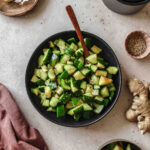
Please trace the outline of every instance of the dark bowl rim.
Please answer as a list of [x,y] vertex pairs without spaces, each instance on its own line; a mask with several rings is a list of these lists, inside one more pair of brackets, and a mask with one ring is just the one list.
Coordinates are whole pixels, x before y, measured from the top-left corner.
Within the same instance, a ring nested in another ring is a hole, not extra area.
[[68,30],[66,31],[58,32],[50,36],[43,41],[38,45],[32,54],[29,60],[26,68],[25,79],[25,83],[27,94],[29,98],[30,101],[34,107],[39,113],[39,114],[45,118],[49,121],[58,125],[64,126],[67,127],[71,127],[75,128],[88,126],[93,124],[101,120],[109,114],[110,112],[114,107],[117,102],[121,92],[122,84],[122,74],[120,64],[117,57],[114,52],[113,50],[103,39],[96,35],[88,32],[86,31],[82,31],[82,33],[88,34],[90,36],[95,37],[103,42],[106,46],[106,47],[112,51],[112,53],[114,56],[119,68],[119,75],[120,73],[119,78],[120,82],[118,91],[116,97],[114,101],[111,105],[109,109],[103,113],[103,115],[96,119],[90,122],[77,125],[70,125],[60,122],[58,122],[54,120],[52,120],[43,114],[40,110],[40,109],[37,108],[36,104],[35,104],[30,96],[27,84],[28,78],[27,76],[28,72],[30,66],[29,65],[32,60],[32,59],[37,51],[39,51],[39,49],[46,41],[54,36],[56,36],[60,34],[66,34],[72,32],[76,32],[73,30]]
[[125,139],[119,138],[121,139],[117,138],[119,139],[115,139],[109,140],[101,145],[102,146],[99,146],[98,150],[100,150],[106,146],[114,142],[127,142],[135,146],[139,149],[142,150],[139,146],[140,145],[135,144],[135,143]]
[[122,0],[116,0],[119,1],[121,3],[128,5],[134,6],[143,5],[149,2],[150,2],[149,0],[145,0],[137,2],[130,2]]

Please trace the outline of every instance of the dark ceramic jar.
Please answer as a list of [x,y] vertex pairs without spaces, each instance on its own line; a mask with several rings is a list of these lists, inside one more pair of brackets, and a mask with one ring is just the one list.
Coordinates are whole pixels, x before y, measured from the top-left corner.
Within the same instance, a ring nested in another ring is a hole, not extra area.
[[135,13],[139,11],[143,8],[144,8],[145,5],[149,2],[150,2],[150,0],[103,0],[104,4],[110,9],[115,12],[122,14],[131,14]]

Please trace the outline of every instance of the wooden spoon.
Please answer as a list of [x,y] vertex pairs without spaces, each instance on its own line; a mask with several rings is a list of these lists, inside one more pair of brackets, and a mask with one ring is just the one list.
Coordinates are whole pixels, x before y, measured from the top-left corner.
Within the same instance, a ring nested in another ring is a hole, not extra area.
[[88,49],[85,44],[81,31],[77,20],[74,12],[71,6],[67,6],[66,9],[69,16],[75,29],[75,30],[80,41],[84,51],[84,54],[85,58],[89,56],[89,52]]
[[18,4],[14,2],[5,2],[5,0],[0,0],[0,12],[5,15],[8,16],[20,16],[26,13],[34,8],[38,1],[39,0],[30,0],[27,2],[26,2],[22,5]]

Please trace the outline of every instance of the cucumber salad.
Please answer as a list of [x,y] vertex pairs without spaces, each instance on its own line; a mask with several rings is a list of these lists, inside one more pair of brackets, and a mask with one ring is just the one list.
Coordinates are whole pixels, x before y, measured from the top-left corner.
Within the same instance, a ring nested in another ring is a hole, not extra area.
[[109,144],[100,150],[141,150],[138,148],[134,145],[127,142],[121,141],[120,142],[116,142]]
[[85,43],[89,50],[90,55],[85,60],[84,53],[83,49],[80,42],[76,42],[75,38],[71,38],[66,41],[62,39],[58,39],[54,41],[49,41],[49,47],[42,50],[40,50],[44,52],[38,57],[38,64],[37,68],[35,68],[33,76],[31,79],[33,86],[31,89],[32,93],[39,97],[41,101],[41,105],[46,108],[46,110],[51,112],[55,112],[58,118],[67,115],[72,116],[77,122],[80,118],[85,119],[89,119],[95,114],[100,114],[103,110],[113,99],[116,89],[113,83],[113,79],[118,72],[118,68],[115,66],[110,66],[101,56],[102,49],[96,45],[92,45],[92,38],[84,38]]

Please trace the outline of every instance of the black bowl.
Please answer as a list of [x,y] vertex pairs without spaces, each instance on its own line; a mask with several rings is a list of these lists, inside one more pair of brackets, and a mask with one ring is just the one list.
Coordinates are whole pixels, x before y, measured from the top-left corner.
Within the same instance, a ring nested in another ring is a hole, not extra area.
[[115,95],[113,101],[109,104],[107,108],[105,108],[101,114],[93,116],[91,119],[87,120],[85,120],[75,121],[72,117],[68,116],[68,115],[62,118],[58,118],[56,117],[56,113],[48,112],[47,113],[46,108],[42,107],[40,103],[40,99],[33,94],[30,89],[34,86],[33,85],[30,81],[34,71],[34,68],[37,67],[37,62],[39,55],[41,55],[43,47],[44,48],[50,47],[48,43],[50,40],[53,41],[59,38],[66,40],[71,37],[76,37],[74,38],[78,39],[76,34],[75,31],[66,31],[64,32],[58,33],[48,38],[38,46],[32,55],[30,59],[27,67],[25,80],[26,84],[26,89],[29,97],[31,101],[34,106],[38,111],[38,112],[50,121],[63,126],[72,127],[80,127],[89,125],[94,123],[100,120],[109,113],[116,103],[120,93],[121,87],[121,72],[119,63],[113,51],[109,46],[107,43],[97,36],[87,32],[82,32],[84,37],[91,37],[93,41],[93,44],[95,44],[103,49],[103,51],[101,54],[104,59],[109,62],[110,65],[113,65],[118,67],[119,69],[119,71],[114,80],[114,82],[116,89]]
[[129,144],[131,145],[131,149],[136,150],[141,150],[141,148],[138,148],[140,147],[131,142],[127,140],[121,139],[117,140],[119,139],[115,139],[110,141],[109,141],[104,144],[101,146],[100,147],[98,150],[109,149],[107,146],[109,146],[109,145],[114,143],[118,143],[122,142],[125,147]]

